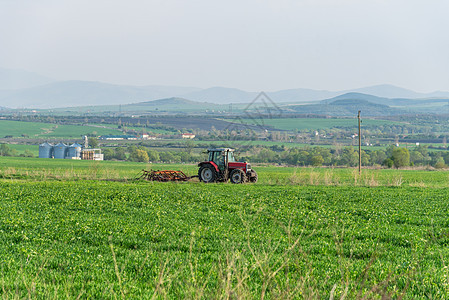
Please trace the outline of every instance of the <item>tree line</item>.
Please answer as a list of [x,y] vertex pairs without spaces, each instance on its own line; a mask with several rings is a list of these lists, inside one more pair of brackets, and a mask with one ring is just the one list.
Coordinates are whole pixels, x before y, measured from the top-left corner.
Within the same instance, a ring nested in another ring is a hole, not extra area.
[[[257,163],[269,163],[299,166],[345,166],[354,167],[358,165],[359,156],[358,151],[355,147],[349,146],[340,148],[336,147],[332,149],[327,147],[313,146],[287,148],[280,146],[249,146],[240,155],[241,160]],[[361,157],[363,166],[382,166],[390,168],[396,168],[412,166],[432,166],[438,168],[443,168],[449,165],[449,152],[445,151],[437,151],[429,152],[427,146],[417,146],[410,150],[406,148],[390,145],[386,149],[368,150],[362,150]],[[187,148],[180,151],[159,151],[143,146],[131,146],[127,147],[108,148],[103,151],[106,160],[124,160],[138,162],[186,163],[193,163],[205,160],[207,155],[193,152],[191,148]]]
[[[283,146],[249,146],[240,151],[240,160],[257,163],[267,163],[300,166],[346,166],[353,167],[357,166],[359,157],[357,149],[351,146],[330,148],[318,146],[311,146],[287,148]],[[420,145],[411,149],[390,145],[386,149],[368,150],[361,150],[362,166],[382,166],[390,168],[397,168],[411,166],[431,166],[437,168],[446,168],[449,164],[449,151],[429,151],[427,146]],[[207,155],[195,152],[193,147],[188,146],[180,151],[169,150],[165,151],[159,151],[143,146],[133,146],[125,147],[105,148],[103,152],[105,160],[114,160],[140,162],[169,163],[194,163],[206,160]],[[34,157],[33,153],[27,149],[23,154],[5,144],[0,144],[0,156],[11,156]]]

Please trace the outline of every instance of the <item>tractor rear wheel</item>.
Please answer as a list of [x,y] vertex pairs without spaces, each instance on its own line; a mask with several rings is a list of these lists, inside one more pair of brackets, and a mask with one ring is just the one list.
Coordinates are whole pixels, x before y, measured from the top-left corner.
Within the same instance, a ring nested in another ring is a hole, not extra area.
[[247,179],[245,174],[242,170],[238,169],[235,169],[231,172],[230,177],[230,181],[234,184],[240,184],[246,182]]
[[256,171],[255,170],[251,170],[251,172],[249,180],[252,183],[256,183],[258,180],[258,175]]
[[217,179],[216,171],[212,165],[207,165],[200,167],[200,168],[198,172],[199,180],[204,182],[207,183],[211,183],[216,181]]

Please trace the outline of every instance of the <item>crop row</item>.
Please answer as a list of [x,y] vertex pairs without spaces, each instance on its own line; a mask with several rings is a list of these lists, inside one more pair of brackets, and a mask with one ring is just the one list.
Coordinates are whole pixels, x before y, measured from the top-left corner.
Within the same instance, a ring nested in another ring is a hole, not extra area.
[[[346,168],[304,168],[278,167],[259,165],[253,166],[259,175],[259,185],[267,185],[276,186],[280,185],[319,186],[367,186],[371,187],[384,186],[438,187],[445,188],[449,187],[449,176],[447,171],[411,170],[363,169],[360,176],[356,169]],[[199,168],[194,164],[147,164],[131,162],[103,161],[80,161],[49,159],[2,157],[0,161],[0,179],[4,179],[36,181],[61,180],[67,181],[78,180],[104,180],[131,181],[139,175],[142,169],[148,170],[152,169],[159,170],[167,169],[184,171],[187,175],[196,175]]]
[[56,181],[32,182],[1,181],[0,186],[0,248],[1,284],[5,295],[30,297],[70,297],[101,298],[114,296],[145,297],[156,296],[206,298],[233,295],[237,297],[328,297],[331,292],[336,298],[345,295],[350,297],[382,295],[414,297],[448,297],[449,223],[447,216],[449,212],[448,193],[445,189],[410,187],[357,187],[233,185],[223,184],[130,183],[87,181],[60,182]]

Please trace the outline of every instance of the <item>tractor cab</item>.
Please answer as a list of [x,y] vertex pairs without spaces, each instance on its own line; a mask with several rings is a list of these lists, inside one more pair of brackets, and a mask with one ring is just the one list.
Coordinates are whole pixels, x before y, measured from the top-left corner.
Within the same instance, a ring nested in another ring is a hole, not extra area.
[[206,182],[225,181],[230,179],[232,183],[243,183],[247,181],[256,182],[257,180],[257,173],[253,170],[251,168],[250,164],[245,162],[236,162],[234,155],[234,149],[228,148],[214,148],[207,150],[208,154],[208,161],[202,162],[198,165],[200,168],[198,174],[200,181]]
[[218,149],[209,149],[207,150],[209,155],[208,157],[208,161],[213,162],[219,167],[219,169],[223,171],[227,163],[231,162],[235,162],[235,158],[233,153],[235,149],[225,148],[220,148]]

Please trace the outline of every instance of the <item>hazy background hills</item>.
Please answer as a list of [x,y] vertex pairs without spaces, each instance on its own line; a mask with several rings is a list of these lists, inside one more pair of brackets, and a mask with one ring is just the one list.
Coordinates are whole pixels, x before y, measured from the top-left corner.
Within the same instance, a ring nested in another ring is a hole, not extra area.
[[54,80],[39,74],[22,70],[8,69],[0,68],[0,90],[19,89],[32,87],[46,84],[56,81]]
[[[210,104],[249,103],[257,96],[259,92],[250,92],[234,88],[214,87],[204,89],[193,87],[167,86],[142,86],[120,85],[98,82],[74,80],[66,81],[56,81],[32,72],[4,69],[0,69],[0,107],[19,108],[50,108],[88,106],[119,105],[147,102],[145,105],[161,106],[161,102],[152,105],[149,101],[165,99],[172,99],[171,105],[173,105],[173,98],[180,98],[192,101],[191,105],[198,102],[202,103],[206,102]],[[434,102],[446,103],[449,96],[449,92],[420,93],[391,85],[378,85],[351,90],[339,91],[316,90],[299,88],[268,92],[268,96],[276,103],[305,104],[325,100],[322,104],[329,104],[338,100],[352,100],[350,101],[362,100],[381,105],[394,106],[418,105],[429,102],[429,98]],[[189,103],[183,102],[184,107]]]

